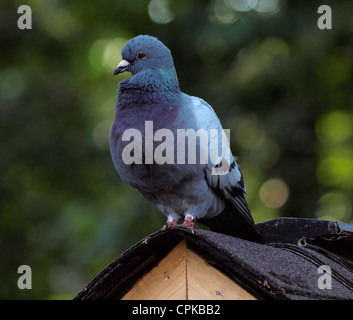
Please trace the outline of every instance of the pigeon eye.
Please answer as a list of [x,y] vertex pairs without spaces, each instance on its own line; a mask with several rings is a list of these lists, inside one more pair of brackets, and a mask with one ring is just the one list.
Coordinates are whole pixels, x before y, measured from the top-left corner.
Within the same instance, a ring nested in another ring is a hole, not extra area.
[[136,57],[137,59],[142,60],[146,59],[146,54],[143,52],[139,52]]

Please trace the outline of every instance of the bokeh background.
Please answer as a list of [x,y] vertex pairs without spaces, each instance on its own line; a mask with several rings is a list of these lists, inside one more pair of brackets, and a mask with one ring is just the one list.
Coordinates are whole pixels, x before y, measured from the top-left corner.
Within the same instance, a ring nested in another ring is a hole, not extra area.
[[[115,98],[118,84],[127,74],[112,78],[112,72],[121,59],[120,52],[127,40],[139,34],[155,35],[171,49],[182,90],[186,93],[204,98],[214,107],[225,128],[231,129],[231,145],[245,178],[248,202],[256,222],[282,216],[304,217],[352,222],[353,160],[353,83],[352,74],[353,40],[353,4],[352,0],[324,1],[332,10],[332,30],[320,30],[317,25],[319,1],[251,0],[174,1],[170,0],[90,0],[36,0],[6,1],[0,0],[0,299],[71,299],[112,260],[138,241],[161,227],[165,222],[165,217],[134,190],[123,183],[114,169],[108,147],[108,134],[114,115]],[[25,264],[32,268],[32,290],[19,290],[17,286],[17,267]],[[25,3],[32,8],[32,30],[19,30],[17,8]]]

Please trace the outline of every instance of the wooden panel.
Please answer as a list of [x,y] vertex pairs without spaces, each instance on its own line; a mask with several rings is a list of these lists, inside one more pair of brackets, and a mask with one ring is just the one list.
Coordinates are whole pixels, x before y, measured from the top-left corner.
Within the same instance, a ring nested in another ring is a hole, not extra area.
[[231,280],[231,279],[213,267],[195,253],[188,249],[187,252],[187,285],[188,299],[191,300],[255,300],[256,298]]
[[186,300],[186,241],[183,240],[154,268],[140,279],[138,281],[133,287],[122,299],[125,300],[153,300],[157,299],[166,300]]
[[231,300],[252,300],[257,299],[234,282],[228,277],[207,263],[199,256],[186,247],[186,240],[182,240],[157,266],[140,278],[132,288],[123,298],[123,300],[153,300],[157,299],[166,300],[220,300],[224,299]]

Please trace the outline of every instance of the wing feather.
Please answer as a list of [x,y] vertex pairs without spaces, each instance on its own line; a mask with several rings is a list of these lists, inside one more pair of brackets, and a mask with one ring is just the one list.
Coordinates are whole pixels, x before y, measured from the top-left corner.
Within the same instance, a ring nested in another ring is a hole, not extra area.
[[[221,157],[218,163],[212,163],[210,158],[204,169],[205,174],[208,185],[227,200],[240,212],[247,222],[254,224],[251,214],[244,197],[246,191],[242,174],[240,171],[235,159],[232,154],[230,149],[229,140],[225,138],[224,132],[220,122],[212,107],[202,99],[195,97],[191,97],[192,101],[192,107],[196,118],[198,128],[202,128],[207,130],[210,137],[210,129],[218,129],[218,144],[213,146],[209,140],[209,153],[210,155],[214,148],[218,148],[222,145],[222,150],[221,154],[229,154],[229,157]],[[219,169],[218,173],[222,174],[215,174],[215,169]],[[223,150],[223,148],[228,148],[227,150]]]

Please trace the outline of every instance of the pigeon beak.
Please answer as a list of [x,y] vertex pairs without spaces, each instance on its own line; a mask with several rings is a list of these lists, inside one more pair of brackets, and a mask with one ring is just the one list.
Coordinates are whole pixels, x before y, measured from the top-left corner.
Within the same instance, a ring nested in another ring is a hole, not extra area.
[[114,71],[113,73],[113,77],[114,76],[120,73],[127,71],[126,69],[129,65],[130,63],[126,60],[122,60]]

